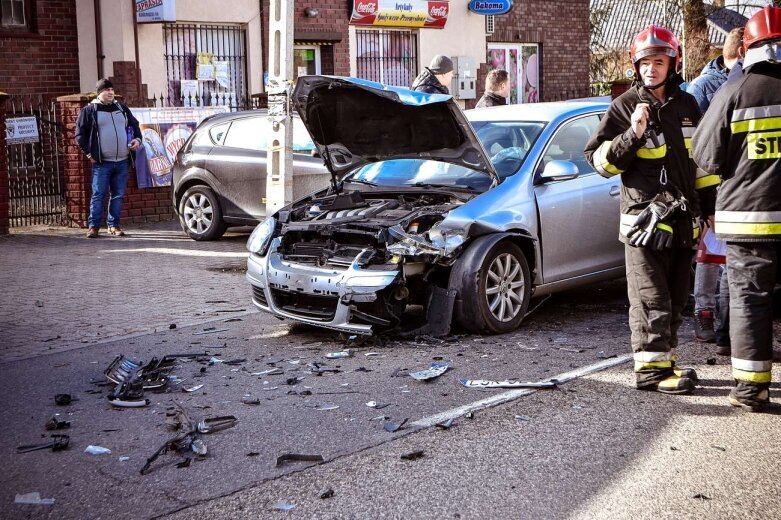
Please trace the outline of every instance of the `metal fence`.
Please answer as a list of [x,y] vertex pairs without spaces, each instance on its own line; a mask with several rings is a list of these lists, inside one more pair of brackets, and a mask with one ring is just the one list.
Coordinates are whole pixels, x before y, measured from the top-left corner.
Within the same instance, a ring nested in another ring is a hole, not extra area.
[[242,26],[194,24],[177,24],[164,24],[165,57],[167,81],[167,92],[159,96],[166,100],[167,106],[183,106],[185,99],[199,103],[193,106],[208,106],[220,104],[230,106],[238,106],[247,96],[247,72],[246,29]]
[[[11,95],[6,103],[7,151],[9,175],[10,206],[9,213],[11,227],[18,227],[41,224],[52,225],[63,225],[66,221],[66,206],[63,190],[64,182],[61,170],[60,143],[62,132],[56,116],[56,103],[52,100],[44,100],[42,96],[24,95]],[[20,131],[24,128],[25,138],[19,139]]]
[[357,77],[365,79],[375,81],[388,85],[410,87],[418,73],[418,36],[416,32],[401,30],[356,30],[357,61]]

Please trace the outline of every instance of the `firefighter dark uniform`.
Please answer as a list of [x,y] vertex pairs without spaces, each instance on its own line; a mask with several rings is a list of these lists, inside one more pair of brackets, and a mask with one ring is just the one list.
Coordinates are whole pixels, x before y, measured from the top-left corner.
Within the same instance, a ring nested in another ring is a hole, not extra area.
[[[705,214],[712,214],[718,177],[698,171],[691,158],[691,138],[701,115],[696,100],[679,88],[672,65],[665,84],[665,102],[659,101],[647,87],[637,83],[613,102],[585,149],[586,156],[598,173],[606,177],[621,175],[620,226],[619,239],[625,243],[627,281],[630,306],[629,319],[637,387],[668,393],[689,393],[693,388],[696,375],[692,369],[681,370],[675,367],[678,328],[689,291],[692,248],[698,238],[700,209],[697,190],[702,190]],[[635,63],[645,56],[664,53],[670,56],[675,52],[675,65],[679,62],[677,39],[668,30],[651,26],[636,36],[631,57]],[[639,220],[645,218],[651,204],[666,197],[675,204],[675,212],[668,215],[648,231],[664,238],[663,247],[644,247],[630,239],[630,234],[637,231]],[[650,104],[648,125],[644,134],[638,138],[632,128],[631,117],[638,103]]]
[[732,348],[732,374],[737,384],[730,394],[730,403],[753,411],[761,411],[769,402],[772,359],[772,294],[781,266],[781,47],[781,8],[766,7],[751,18],[745,27],[744,46],[747,50],[743,67],[744,75],[740,80],[727,84],[718,95],[694,136],[694,159],[700,168],[721,177],[715,216],[715,232],[727,242],[727,267],[730,284],[730,336]]

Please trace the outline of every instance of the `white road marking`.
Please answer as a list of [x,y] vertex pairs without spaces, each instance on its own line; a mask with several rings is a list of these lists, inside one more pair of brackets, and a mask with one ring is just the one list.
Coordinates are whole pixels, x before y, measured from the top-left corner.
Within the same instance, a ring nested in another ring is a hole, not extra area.
[[[539,391],[549,391],[545,389],[517,389],[490,396],[490,397],[451,409],[416,421],[409,424],[410,429],[420,429],[430,427],[448,420],[460,417],[467,413],[499,405]],[[554,376],[544,381],[556,380],[561,384],[577,378],[604,370],[626,362],[633,358],[631,354],[627,354],[609,359]]]

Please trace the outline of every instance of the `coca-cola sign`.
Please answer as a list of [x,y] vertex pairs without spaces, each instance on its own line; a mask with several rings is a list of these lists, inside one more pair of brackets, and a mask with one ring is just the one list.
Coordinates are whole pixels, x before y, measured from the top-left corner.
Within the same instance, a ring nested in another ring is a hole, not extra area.
[[355,25],[364,25],[431,28],[444,28],[449,13],[450,1],[410,0],[354,0],[350,24]]

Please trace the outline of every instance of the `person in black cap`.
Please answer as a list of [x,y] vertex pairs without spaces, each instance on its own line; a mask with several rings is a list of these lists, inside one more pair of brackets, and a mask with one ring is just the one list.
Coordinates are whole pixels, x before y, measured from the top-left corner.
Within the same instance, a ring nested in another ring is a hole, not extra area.
[[141,144],[142,136],[138,122],[127,107],[115,100],[114,88],[110,80],[103,78],[96,83],[96,98],[81,110],[76,125],[76,140],[82,151],[92,162],[92,193],[87,238],[97,238],[103,213],[104,200],[107,190],[110,195],[107,222],[109,233],[116,236],[125,236],[120,226],[120,215],[128,178],[128,158]]
[[432,60],[429,66],[424,69],[413,82],[412,89],[416,91],[433,94],[449,94],[448,86],[451,82],[453,77],[453,62],[449,57],[442,55],[436,55]]

